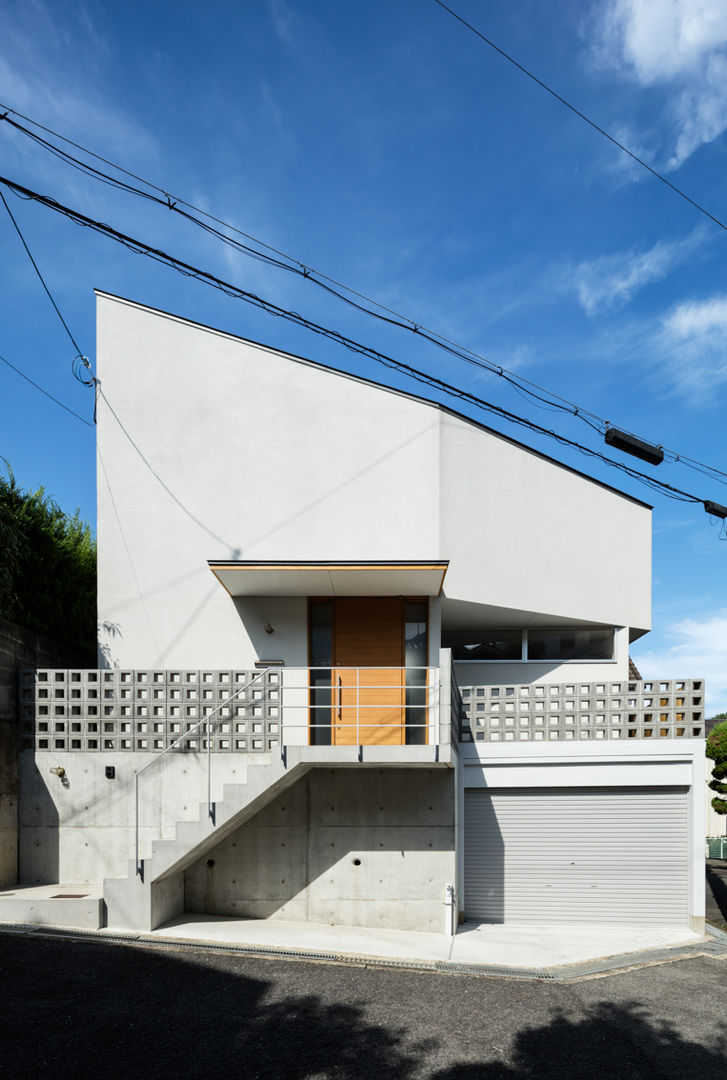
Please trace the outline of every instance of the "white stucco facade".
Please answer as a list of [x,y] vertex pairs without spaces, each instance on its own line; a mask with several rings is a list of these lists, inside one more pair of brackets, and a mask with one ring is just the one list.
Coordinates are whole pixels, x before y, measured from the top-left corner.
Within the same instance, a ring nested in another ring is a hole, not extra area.
[[[102,293],[98,299],[99,444],[98,449],[99,624],[107,662],[124,667],[249,664],[271,649],[287,663],[305,663],[304,602],[279,596],[232,601],[207,569],[208,559],[449,560],[440,612],[445,625],[600,625],[618,628],[616,656],[608,666],[613,676],[625,674],[629,634],[638,635],[650,626],[650,512],[644,505],[436,405]],[[522,677],[558,679],[558,667],[541,663],[522,671]],[[570,671],[565,677],[597,678],[592,666]],[[516,677],[508,672],[483,671],[490,683]],[[274,642],[259,636],[266,623],[277,627]]]
[[[22,775],[21,862],[34,882],[53,880],[54,874],[109,878],[103,890],[111,925],[148,929],[183,909],[245,917],[291,918],[405,929],[440,928],[445,887],[454,882],[459,916],[467,916],[466,851],[497,846],[498,824],[477,793],[515,793],[571,817],[571,794],[594,815],[602,804],[622,817],[608,844],[626,836],[618,793],[645,810],[660,849],[689,865],[674,886],[680,920],[703,921],[704,747],[695,735],[697,697],[691,683],[656,684],[648,722],[635,719],[651,707],[629,682],[628,643],[650,629],[650,510],[646,505],[442,406],[117,297],[98,293],[98,558],[99,670],[40,674],[28,681],[28,737]],[[488,649],[502,631],[520,636],[523,658],[540,632],[600,634],[590,660],[449,661],[457,632]],[[565,864],[558,848],[543,872],[545,900],[564,888],[566,864],[589,883],[593,860],[577,853]],[[313,663],[314,612],[323,595],[335,599],[326,617],[339,636],[328,661]],[[394,740],[387,739],[387,720],[368,740],[365,709],[392,710],[391,697],[367,705],[367,670],[377,692],[398,693]],[[210,794],[205,797],[204,715],[215,703],[221,711],[210,729]],[[633,865],[612,855],[600,879],[633,875]],[[501,858],[493,887],[504,896],[512,891],[508,859]],[[398,659],[374,660],[376,637],[388,635]],[[671,814],[676,839],[659,846],[659,815]],[[137,831],[133,789],[139,767],[146,782]],[[395,614],[371,623],[372,601]],[[628,919],[628,905],[615,896],[614,918]],[[320,740],[313,721],[322,708],[326,731]],[[68,783],[49,769],[52,752]],[[514,845],[531,857],[527,834]],[[326,671],[316,688],[309,666]],[[340,673],[355,670],[355,692]]]

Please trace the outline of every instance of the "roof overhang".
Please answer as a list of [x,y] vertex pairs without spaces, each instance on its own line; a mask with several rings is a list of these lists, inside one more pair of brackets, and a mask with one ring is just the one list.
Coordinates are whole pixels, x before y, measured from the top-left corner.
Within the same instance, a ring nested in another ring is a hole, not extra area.
[[441,592],[449,561],[305,561],[293,560],[261,561],[227,561],[209,560],[209,568],[232,597],[273,596],[438,596]]

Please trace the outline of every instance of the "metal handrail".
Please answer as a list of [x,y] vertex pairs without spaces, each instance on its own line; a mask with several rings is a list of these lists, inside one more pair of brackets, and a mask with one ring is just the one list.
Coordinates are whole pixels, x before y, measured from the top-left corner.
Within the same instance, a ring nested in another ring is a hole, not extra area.
[[[427,665],[386,667],[381,665],[329,665],[287,668],[282,680],[283,692],[315,690],[328,693],[330,699],[316,702],[309,698],[291,703],[285,698],[283,728],[289,733],[297,729],[321,730],[332,729],[355,729],[354,745],[361,745],[361,734],[366,731],[400,729],[430,731],[432,746],[441,742],[438,713],[439,695],[439,668]],[[366,718],[370,711],[378,712],[398,708],[423,710],[428,718],[419,723],[401,721],[368,723]],[[398,705],[390,701],[370,699],[370,691],[412,691],[421,693],[421,699]],[[299,725],[289,720],[288,715],[296,709],[309,713],[312,708],[320,709],[322,715],[330,711],[331,721],[315,722],[312,716]],[[395,683],[361,682],[361,672],[400,672],[401,681]],[[330,676],[330,682],[311,688],[309,677],[311,672],[321,672]],[[427,679],[419,683],[408,682],[408,675],[417,672],[427,673]],[[343,708],[355,713],[355,722],[344,722]],[[305,680],[291,680],[288,676],[294,673],[306,674]],[[356,698],[344,704],[343,691]],[[362,695],[369,699],[361,701]]]
[[[286,669],[290,671],[327,671],[339,674],[347,671],[356,672],[356,681],[348,684],[338,679],[338,686],[331,680],[331,703],[321,707],[335,710],[334,699],[338,694],[339,710],[342,706],[342,690],[356,690],[356,723],[344,723],[341,718],[335,726],[339,728],[356,728],[356,744],[360,743],[362,729],[401,728],[402,722],[369,724],[361,720],[361,710],[388,708],[389,704],[384,702],[369,704],[360,702],[361,690],[423,690],[425,695],[423,703],[411,706],[426,710],[431,717],[421,723],[406,725],[409,730],[418,729],[431,730],[435,746],[440,742],[437,712],[438,692],[437,667],[406,667],[387,669],[381,666],[309,667]],[[215,813],[211,795],[211,766],[212,726],[221,719],[218,714],[248,690],[252,685],[272,671],[282,669],[271,666],[260,670],[236,691],[190,727],[145,765],[135,773],[135,873],[143,879],[143,863],[139,856],[140,840],[140,777],[159,762],[165,755],[193,736],[201,729],[206,728],[207,788],[207,801],[208,815],[214,823]],[[402,672],[405,681],[406,672],[425,671],[435,673],[434,681],[418,686],[406,683],[361,685],[359,675],[360,671],[376,671],[397,670]],[[286,683],[284,676],[280,682],[281,698],[281,742],[284,729],[291,731],[297,728],[331,728],[331,723],[315,724],[309,716],[303,724],[290,723],[284,715],[295,709],[303,709],[308,713],[311,707],[310,697],[299,703],[283,702],[282,697],[286,690],[311,690],[310,683]]]
[[263,668],[233,694],[183,733],[177,739],[158,754],[149,762],[140,769],[135,772],[135,868],[137,876],[143,877],[143,869],[139,856],[139,777],[157,763],[161,758],[174,749],[192,735],[203,725],[207,725],[207,792],[208,816],[214,819],[211,796],[211,729],[212,717],[230,704],[253,685],[256,681],[269,672],[272,668]]

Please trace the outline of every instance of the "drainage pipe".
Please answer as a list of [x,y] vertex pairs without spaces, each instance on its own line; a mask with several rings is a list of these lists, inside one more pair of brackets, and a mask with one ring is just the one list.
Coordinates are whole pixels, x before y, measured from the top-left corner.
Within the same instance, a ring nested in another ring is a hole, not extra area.
[[455,891],[453,885],[449,883],[445,885],[445,899],[444,903],[445,917],[445,936],[454,936]]

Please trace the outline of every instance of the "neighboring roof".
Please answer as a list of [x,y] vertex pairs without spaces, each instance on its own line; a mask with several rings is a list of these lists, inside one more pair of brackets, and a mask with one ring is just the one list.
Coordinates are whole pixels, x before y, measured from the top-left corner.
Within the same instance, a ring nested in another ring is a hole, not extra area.
[[636,681],[642,681],[642,677],[632,658],[629,655],[629,679]]
[[207,332],[272,352],[285,357],[295,362],[317,368],[331,374],[358,382],[417,402],[439,410],[523,450],[559,468],[563,469],[648,510],[653,510],[652,505],[558,460],[438,401],[389,386],[376,380],[353,374],[331,366],[252,339],[246,338],[218,328],[99,289],[94,289],[96,296],[108,299],[182,323],[189,325]]

